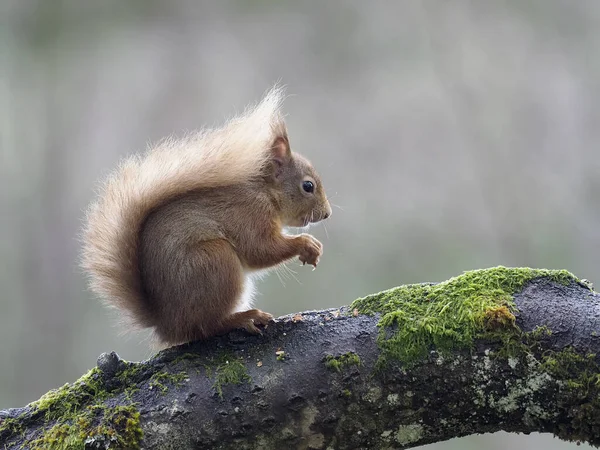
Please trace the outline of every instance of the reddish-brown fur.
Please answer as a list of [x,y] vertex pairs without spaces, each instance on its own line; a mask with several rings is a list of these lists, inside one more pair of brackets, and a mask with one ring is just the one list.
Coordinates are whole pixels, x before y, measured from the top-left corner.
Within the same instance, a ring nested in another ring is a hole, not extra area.
[[[290,150],[286,129],[278,110],[282,93],[275,89],[255,109],[227,124],[224,128],[205,133],[193,143],[199,146],[196,155],[189,142],[170,143],[167,149],[154,149],[146,158],[127,162],[105,185],[103,194],[90,210],[84,241],[84,266],[92,276],[92,287],[112,304],[124,310],[138,326],[153,328],[161,342],[171,344],[206,338],[238,327],[258,333],[257,324],[266,324],[272,315],[255,309],[248,310],[247,285],[254,272],[277,265],[296,256],[302,261],[316,266],[322,250],[320,242],[310,235],[287,236],[282,233],[283,226],[301,226],[327,218],[331,210],[319,177],[308,161]],[[314,193],[306,193],[301,184],[308,180],[314,184]]]

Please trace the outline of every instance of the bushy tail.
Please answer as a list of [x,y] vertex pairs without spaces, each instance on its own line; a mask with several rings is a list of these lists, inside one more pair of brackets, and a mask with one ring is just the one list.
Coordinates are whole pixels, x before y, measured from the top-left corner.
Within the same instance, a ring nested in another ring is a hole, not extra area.
[[117,170],[102,184],[98,199],[89,208],[83,233],[82,267],[89,275],[91,289],[109,305],[121,309],[131,324],[143,327],[154,326],[153,321],[145,299],[138,264],[138,249],[141,226],[150,212],[180,194],[201,188],[214,187],[242,182],[259,173],[269,156],[269,148],[275,137],[285,133],[285,125],[279,109],[284,95],[281,89],[275,86],[258,105],[230,121],[221,128],[203,131],[180,140],[169,139],[151,149],[143,156],[134,156],[123,161]]

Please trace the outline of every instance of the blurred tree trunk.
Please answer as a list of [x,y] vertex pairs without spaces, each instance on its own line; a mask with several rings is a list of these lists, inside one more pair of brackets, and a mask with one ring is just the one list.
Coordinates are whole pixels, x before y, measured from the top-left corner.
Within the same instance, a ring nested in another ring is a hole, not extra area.
[[142,363],[126,363],[113,353],[102,354],[95,369],[77,382],[47,394],[35,405],[0,412],[0,442],[8,448],[24,448],[269,449],[383,449],[408,448],[476,433],[501,431],[553,433],[562,439],[600,445],[600,336],[600,297],[585,283],[575,279],[562,285],[549,278],[536,278],[513,296],[517,309],[516,324],[496,322],[487,333],[477,337],[473,345],[440,353],[432,347],[428,354],[410,363],[382,359],[381,339],[389,337],[394,329],[378,327],[379,315],[358,314],[352,307],[289,315],[268,326],[262,336],[250,336],[240,330],[206,342],[171,348]]

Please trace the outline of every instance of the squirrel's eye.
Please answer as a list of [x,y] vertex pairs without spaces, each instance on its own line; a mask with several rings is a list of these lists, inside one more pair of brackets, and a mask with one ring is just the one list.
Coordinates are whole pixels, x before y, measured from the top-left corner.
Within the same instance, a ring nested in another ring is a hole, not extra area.
[[310,193],[314,192],[314,186],[313,182],[309,181],[304,181],[302,185],[303,190],[308,193]]

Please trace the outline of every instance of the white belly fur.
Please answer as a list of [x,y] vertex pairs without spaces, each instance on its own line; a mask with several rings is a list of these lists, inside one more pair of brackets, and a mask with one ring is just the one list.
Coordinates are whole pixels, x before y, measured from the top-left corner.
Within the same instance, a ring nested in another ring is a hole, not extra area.
[[269,269],[264,269],[262,270],[254,271],[250,271],[246,270],[245,274],[246,274],[243,292],[237,305],[234,312],[246,311],[252,308],[253,304],[254,296],[256,292],[255,287],[255,279],[262,279],[268,273]]

